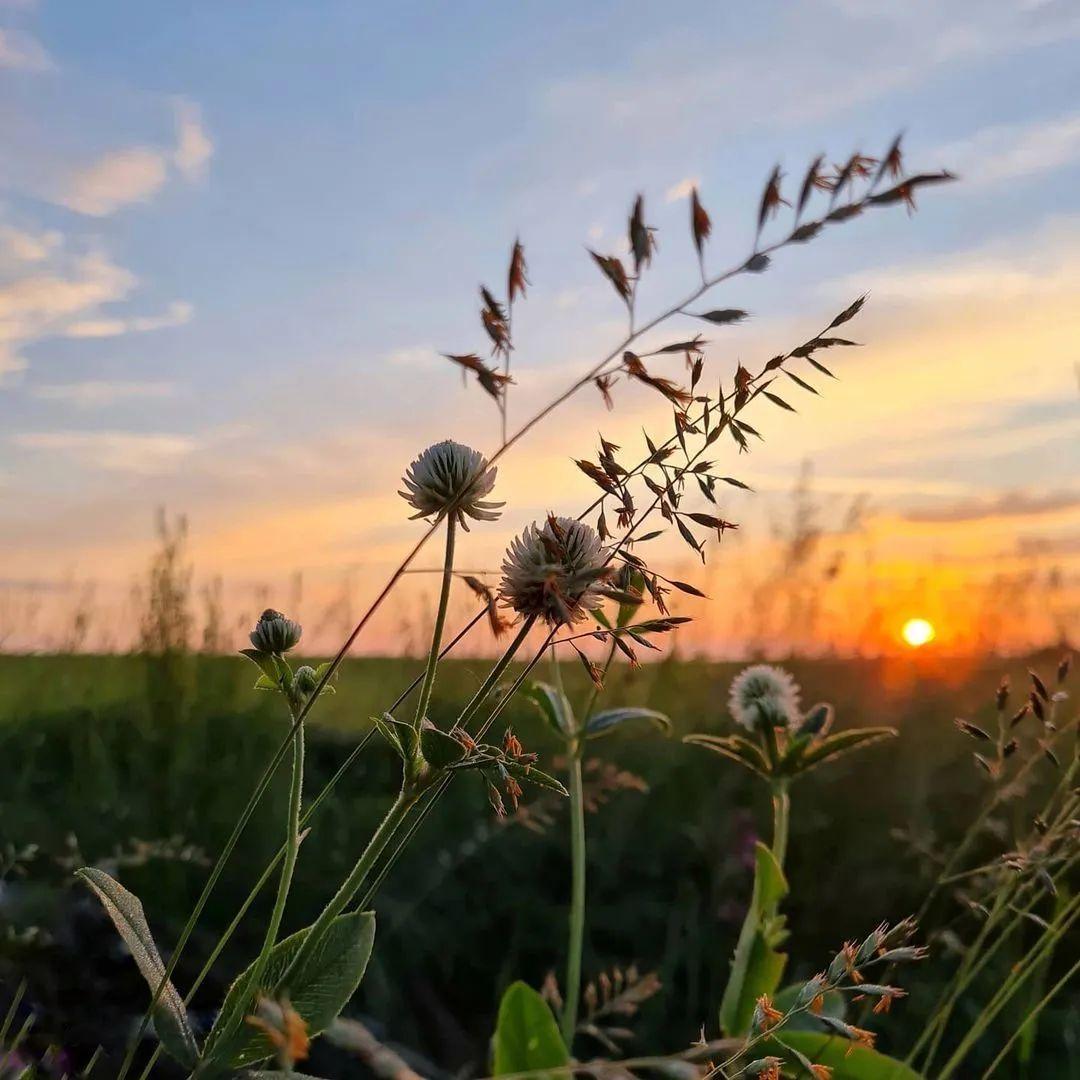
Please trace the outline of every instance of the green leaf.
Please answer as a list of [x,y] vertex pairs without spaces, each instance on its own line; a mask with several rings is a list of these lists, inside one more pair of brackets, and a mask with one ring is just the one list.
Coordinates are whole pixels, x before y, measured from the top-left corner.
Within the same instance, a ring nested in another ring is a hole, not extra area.
[[292,1071],[287,1072],[258,1070],[259,1071],[251,1071],[244,1074],[245,1080],[320,1080],[320,1078],[313,1077],[308,1074],[303,1074]]
[[821,764],[835,759],[856,749],[896,736],[896,729],[888,727],[870,727],[850,730],[827,736],[803,754],[800,772],[805,772]]
[[568,792],[560,781],[532,765],[528,765],[505,758],[501,763],[502,767],[515,778],[552,791],[564,796],[568,796]]
[[206,1042],[205,1057],[216,1065],[235,1069],[254,1064],[271,1056],[275,1050],[264,1033],[244,1023],[244,1017],[251,1014],[258,991],[272,997],[286,991],[292,1007],[308,1025],[308,1034],[313,1037],[329,1026],[352,996],[361,981],[371,952],[375,930],[375,915],[371,912],[355,912],[340,916],[332,923],[322,942],[303,968],[293,976],[288,987],[278,985],[308,933],[307,927],[283,940],[270,953],[259,988],[252,985],[253,965],[244,971],[231,986]]
[[261,674],[256,681],[253,688],[259,690],[280,691],[281,687],[276,681],[264,674]]
[[244,649],[239,652],[256,664],[267,678],[273,683],[275,688],[279,687],[280,673],[275,658],[272,654],[253,649]]
[[784,1044],[813,1063],[826,1065],[834,1070],[832,1080],[924,1080],[921,1074],[912,1070],[901,1061],[861,1046],[853,1046],[849,1041],[832,1034],[789,1030],[785,1027],[776,1038],[766,1040],[759,1046],[761,1055],[775,1055],[790,1061],[794,1055],[786,1052]]
[[372,723],[379,733],[402,759],[404,761],[408,760],[397,732],[394,727],[385,718],[372,715],[370,718]]
[[420,739],[421,749],[424,757],[431,765],[437,768],[443,768],[459,761],[464,757],[466,752],[465,747],[450,735],[432,725],[426,724],[421,730]]
[[592,739],[611,734],[628,726],[639,729],[653,727],[665,734],[669,734],[673,726],[666,714],[648,708],[622,707],[602,711],[592,716],[586,724],[585,737]]
[[552,729],[564,740],[573,736],[576,725],[573,709],[567,697],[562,691],[547,683],[537,681],[530,683],[524,691],[523,696],[534,704]]
[[705,734],[691,734],[683,737],[683,743],[702,746],[734,761],[749,769],[756,774],[763,777],[769,777],[769,763],[761,749],[751,741],[740,736],[717,736]]
[[[123,940],[127,945],[140,972],[148,983],[152,994],[156,992],[165,974],[165,968],[145,917],[143,906],[137,897],[104,872],[95,868],[85,867],[75,873],[98,897]],[[193,1069],[198,1060],[199,1050],[183,1001],[170,980],[165,985],[153,1012],[154,1026],[164,1049],[187,1069]]]
[[769,848],[758,841],[755,848],[755,878],[751,902],[743,924],[732,961],[730,977],[721,1003],[720,1022],[725,1035],[734,1038],[749,1033],[756,1000],[762,994],[772,995],[779,986],[787,958],[776,949],[787,937],[784,917],[778,914],[779,903],[788,892],[788,885],[782,869]]
[[[536,991],[523,982],[517,981],[506,990],[500,1004],[494,1042],[493,1076],[552,1068],[569,1064],[569,1057],[550,1007]],[[567,1074],[552,1072],[553,1076]],[[543,1080],[543,1073],[535,1079]]]

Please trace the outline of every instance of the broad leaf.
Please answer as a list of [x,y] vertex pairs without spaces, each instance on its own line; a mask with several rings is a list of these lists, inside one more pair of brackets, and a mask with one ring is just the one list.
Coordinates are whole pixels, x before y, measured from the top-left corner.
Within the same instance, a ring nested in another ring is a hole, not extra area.
[[402,759],[403,761],[407,760],[401,741],[394,726],[387,722],[386,718],[375,716],[374,715],[370,718],[373,725],[379,733]]
[[896,729],[888,727],[870,727],[850,730],[827,736],[803,754],[800,771],[804,772],[864,746],[894,737],[898,734]]
[[295,974],[287,987],[278,985],[308,933],[306,928],[280,942],[271,952],[258,987],[252,985],[253,965],[243,972],[231,986],[206,1042],[205,1057],[216,1065],[236,1069],[257,1063],[271,1056],[275,1050],[264,1033],[244,1023],[244,1018],[252,1013],[258,991],[272,997],[286,993],[291,1005],[308,1026],[308,1034],[313,1037],[325,1029],[338,1015],[354,993],[362,978],[371,952],[375,930],[375,915],[370,912],[357,912],[340,916],[334,921],[316,952],[310,957],[303,969]]
[[437,768],[444,768],[462,759],[466,752],[465,747],[450,735],[434,726],[425,724],[421,731],[420,738],[421,749],[424,757],[431,765]]
[[[550,1068],[554,1070],[569,1063],[569,1055],[550,1007],[536,991],[523,982],[519,981],[512,984],[505,992],[500,1004],[496,1030],[493,1041],[493,1076],[522,1072],[528,1072]],[[544,1080],[544,1073],[535,1079]],[[567,1075],[554,1072],[548,1075]]]
[[[98,897],[128,948],[140,972],[148,983],[152,994],[156,992],[165,974],[165,968],[149,928],[142,905],[138,898],[106,873],[95,868],[85,867],[76,873]],[[185,1067],[192,1070],[198,1060],[199,1050],[183,1001],[172,982],[167,981],[153,1011],[155,1029],[165,1050]]]
[[280,684],[281,673],[273,655],[252,648],[240,650],[240,653],[257,665],[263,673],[273,684],[274,688],[278,688]]
[[654,728],[666,735],[670,733],[672,726],[670,719],[664,713],[646,708],[622,707],[602,711],[594,715],[588,720],[585,730],[586,738],[597,738],[630,728],[638,730]]
[[813,1063],[825,1065],[832,1069],[832,1080],[924,1080],[921,1074],[913,1070],[899,1060],[861,1046],[854,1046],[848,1041],[833,1034],[789,1030],[785,1027],[776,1039],[765,1040],[755,1051],[765,1055],[774,1055],[793,1061],[794,1055],[785,1051],[783,1043]]
[[530,683],[522,695],[535,705],[554,732],[564,739],[568,739],[573,735],[576,725],[573,709],[565,694],[560,690],[547,683],[538,681]]
[[702,746],[732,760],[749,769],[756,774],[765,777],[769,777],[769,763],[760,748],[749,740],[739,736],[717,736],[705,734],[691,734],[683,737],[685,743]]
[[788,885],[782,869],[770,849],[759,841],[755,849],[755,878],[751,902],[742,927],[733,958],[730,977],[721,1003],[720,1020],[722,1031],[729,1037],[743,1036],[750,1031],[756,999],[763,994],[773,995],[779,985],[787,959],[777,948],[787,937],[784,917],[778,914],[779,904],[788,891]]

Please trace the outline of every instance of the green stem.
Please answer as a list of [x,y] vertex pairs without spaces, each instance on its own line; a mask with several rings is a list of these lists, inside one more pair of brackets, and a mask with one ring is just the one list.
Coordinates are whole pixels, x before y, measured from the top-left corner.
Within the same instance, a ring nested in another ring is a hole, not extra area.
[[434,685],[447,611],[449,595],[451,586],[455,543],[455,516],[452,512],[447,518],[445,555],[441,590],[425,674],[418,701],[415,722],[415,726],[419,729],[426,715]]
[[987,1080],[1005,1058],[1012,1047],[1028,1025],[1034,1023],[1036,1018],[1046,1006],[1080,971],[1080,959],[1072,967],[1041,999],[1027,1015],[1025,1024],[1020,1025],[1003,1047],[983,1075],[983,1080]]
[[480,687],[458,717],[455,726],[464,729],[481,708],[530,632],[536,620],[536,616],[529,616],[523,622],[517,634],[502,656],[489,673]]
[[272,949],[276,944],[293,878],[300,844],[300,826],[305,748],[304,725],[299,724],[293,738],[293,757],[286,836],[285,854],[276,897],[252,982],[253,991],[257,995],[262,992],[261,980]]
[[569,776],[572,880],[564,1009],[561,1026],[564,1042],[570,1048],[577,1022],[580,991],[586,905],[586,847],[582,761],[582,748],[577,743],[572,747]]
[[773,781],[772,790],[773,818],[774,823],[773,828],[772,852],[778,864],[783,868],[788,844],[790,813],[790,796],[788,790],[788,783],[786,779]]
[[280,985],[287,988],[290,978],[302,970],[304,965],[315,952],[333,921],[345,911],[352,899],[359,890],[383,849],[416,800],[418,794],[403,787],[352,869],[336,893],[312,925],[294,958],[280,980]]
[[1035,972],[1040,969],[1040,961],[1071,926],[1079,914],[1080,897],[1073,899],[1022,960],[1014,966],[1002,986],[974,1021],[949,1060],[938,1075],[938,1080],[948,1080],[990,1024],[1014,995]]

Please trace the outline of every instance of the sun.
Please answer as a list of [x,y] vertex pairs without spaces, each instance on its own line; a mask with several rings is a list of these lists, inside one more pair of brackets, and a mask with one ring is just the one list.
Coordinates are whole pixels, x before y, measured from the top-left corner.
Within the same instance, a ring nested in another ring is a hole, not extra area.
[[936,635],[935,627],[926,618],[913,618],[906,621],[902,627],[901,634],[906,644],[913,648],[918,648],[926,645],[933,641]]

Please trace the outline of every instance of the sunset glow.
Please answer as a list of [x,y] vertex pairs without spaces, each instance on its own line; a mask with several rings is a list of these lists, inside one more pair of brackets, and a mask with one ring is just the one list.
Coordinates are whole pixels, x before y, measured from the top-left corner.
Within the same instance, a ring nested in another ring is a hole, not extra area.
[[901,632],[905,643],[913,648],[919,648],[932,642],[936,636],[935,628],[929,621],[923,618],[912,618],[905,623]]

